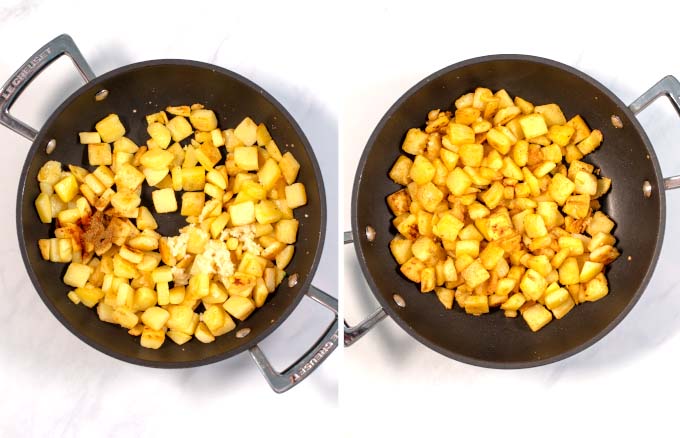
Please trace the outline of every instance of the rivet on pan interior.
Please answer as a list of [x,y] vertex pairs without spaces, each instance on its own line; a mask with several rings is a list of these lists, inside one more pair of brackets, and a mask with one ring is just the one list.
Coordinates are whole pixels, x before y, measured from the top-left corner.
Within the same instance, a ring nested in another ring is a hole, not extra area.
[[48,155],[52,153],[55,150],[56,146],[56,140],[54,139],[52,139],[47,143],[46,148],[46,152]]
[[652,187],[650,182],[645,180],[642,186],[643,194],[646,198],[650,198],[652,194]]
[[618,129],[624,128],[623,127],[623,123],[620,118],[620,117],[616,115],[612,115],[611,118],[611,122],[614,127]]
[[374,228],[370,225],[366,227],[366,237],[369,242],[373,242],[374,241],[376,236],[376,232]]
[[236,338],[243,338],[250,334],[251,330],[250,328],[244,328],[239,330],[235,333]]
[[108,97],[109,91],[106,89],[102,89],[95,94],[95,100],[98,101],[102,101]]
[[291,288],[297,285],[299,279],[299,275],[296,273],[295,273],[291,275],[288,280],[288,286]]
[[405,300],[398,294],[394,294],[393,296],[393,300],[394,300],[398,307],[405,308],[406,306]]

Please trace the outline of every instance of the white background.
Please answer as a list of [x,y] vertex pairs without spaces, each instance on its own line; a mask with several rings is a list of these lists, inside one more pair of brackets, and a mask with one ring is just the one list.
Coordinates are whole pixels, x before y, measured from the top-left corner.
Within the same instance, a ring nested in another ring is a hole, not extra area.
[[[24,271],[17,243],[14,214],[17,185],[29,142],[2,127],[0,134],[0,263],[0,437],[170,437],[186,435],[212,436],[242,433],[250,429],[258,436],[275,432],[285,436],[301,427],[319,427],[337,416],[339,355],[334,355],[303,383],[284,395],[273,394],[247,353],[214,365],[185,370],[155,370],[123,363],[95,351],[64,329],[41,302]],[[264,87],[292,113],[313,145],[321,165],[330,211],[327,243],[314,285],[337,295],[337,125],[332,62],[327,41],[314,37],[325,32],[324,23],[311,23],[302,15],[285,14],[286,8],[259,4],[247,9],[236,4],[212,5],[202,1],[124,2],[52,2],[31,0],[0,2],[0,82],[4,82],[37,49],[60,33],[70,33],[97,75],[132,62],[161,58],[184,58],[209,62],[234,70]],[[318,338],[331,316],[306,298],[287,322],[263,342],[263,349],[281,370]],[[32,85],[13,112],[36,127],[81,83],[69,60],[62,58]],[[305,414],[313,407],[316,415]]]
[[[678,242],[680,238],[680,192],[667,193],[667,224],[664,247],[654,277],[636,307],[614,331],[587,351],[556,364],[528,370],[487,370],[452,361],[418,343],[388,319],[344,352],[341,405],[350,407],[353,436],[385,436],[388,430],[399,436],[444,436],[493,436],[494,432],[507,436],[595,436],[602,429],[611,437],[627,431],[626,437],[646,431],[645,436],[669,436],[677,422],[676,405],[671,396],[680,388],[680,302]],[[340,147],[342,156],[341,227],[350,228],[350,192],[358,159],[372,131],[388,108],[410,87],[433,72],[458,61],[487,54],[520,53],[551,58],[578,68],[607,86],[628,104],[667,73],[680,77],[680,60],[677,54],[678,15],[653,2],[618,3],[605,6],[597,2],[484,2],[422,2],[417,10],[406,11],[391,7],[372,7],[367,3],[353,18],[350,32],[342,34],[351,67],[345,70],[340,130]],[[665,98],[652,105],[640,118],[657,152],[665,176],[680,173],[679,119]],[[345,268],[344,307],[347,319],[355,324],[377,306],[363,279],[351,245],[344,249]]]

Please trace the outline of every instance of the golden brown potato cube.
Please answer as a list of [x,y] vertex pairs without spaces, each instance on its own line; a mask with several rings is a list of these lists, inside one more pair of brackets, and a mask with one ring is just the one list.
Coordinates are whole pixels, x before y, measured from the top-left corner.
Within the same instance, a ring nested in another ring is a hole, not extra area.
[[190,118],[191,123],[197,130],[209,132],[217,128],[218,122],[215,114],[212,110],[202,109],[195,109],[191,111]]
[[78,184],[75,176],[70,173],[54,185],[54,190],[59,198],[62,202],[67,203],[74,199],[78,192]]
[[180,116],[189,117],[191,112],[191,108],[190,107],[186,105],[181,105],[183,106],[170,106],[166,107],[165,111],[171,114],[176,116]]
[[498,126],[499,125],[504,125],[520,114],[521,114],[522,110],[518,107],[511,104],[506,107],[499,109],[497,113],[495,114],[493,123]]
[[177,210],[177,202],[175,196],[175,192],[170,188],[165,188],[167,189],[156,190],[152,192],[152,198],[155,209],[157,213],[166,213],[173,212]]
[[217,164],[222,158],[221,154],[218,148],[209,141],[202,143],[199,148],[195,148],[195,153],[196,157],[200,164],[208,170],[212,170],[213,166]]
[[487,133],[486,139],[489,145],[495,149],[500,153],[504,155],[508,153],[515,142],[510,138],[501,130],[496,128],[491,128]]
[[461,274],[466,284],[469,288],[473,289],[480,285],[490,278],[490,274],[484,267],[481,262],[477,259],[463,270]]
[[454,292],[450,289],[440,287],[435,288],[435,290],[437,297],[444,307],[449,310],[453,307]]
[[428,182],[420,187],[419,188],[417,194],[417,199],[421,206],[426,210],[430,212],[434,212],[438,205],[443,200],[444,196],[443,192],[436,187],[432,182]]
[[486,205],[489,209],[493,209],[497,207],[502,200],[504,192],[504,188],[502,184],[498,182],[494,182],[488,190],[482,193],[479,197]]
[[153,169],[159,170],[168,169],[172,163],[174,159],[174,155],[170,152],[166,150],[155,148],[146,151],[140,158],[140,162],[142,166]]
[[524,134],[525,138],[530,139],[544,135],[548,133],[548,128],[544,117],[540,114],[533,113],[522,117],[519,120],[520,125]]
[[446,185],[450,192],[455,196],[461,196],[469,189],[472,184],[472,179],[465,171],[460,168],[456,168],[448,174],[446,181]]
[[575,130],[573,126],[566,124],[558,124],[550,126],[548,134],[548,138],[554,143],[562,147],[566,146],[570,143],[571,139],[574,134]]
[[534,112],[534,106],[533,104],[518,96],[517,95],[514,99],[514,104],[520,109],[523,114],[530,114]]
[[544,222],[543,217],[537,214],[527,214],[524,218],[524,225],[523,223],[524,231],[527,236],[533,239],[536,238],[546,236],[548,233]]
[[91,166],[110,166],[113,161],[113,157],[111,154],[111,145],[107,143],[94,143],[87,145],[87,158]]
[[102,142],[107,143],[111,143],[124,136],[126,131],[118,116],[115,114],[110,114],[95,125],[95,129],[100,135]]
[[591,132],[589,128],[583,119],[580,115],[576,115],[566,123],[566,124],[574,129],[574,133],[571,139],[572,144],[577,144],[589,136]]
[[178,331],[170,330],[167,332],[167,336],[171,338],[175,343],[179,345],[183,345],[184,344],[192,339],[192,336]]
[[220,305],[212,305],[207,308],[205,312],[201,316],[201,320],[207,327],[214,336],[220,336],[232,330],[235,328],[235,324],[231,318]]
[[542,115],[543,116],[548,127],[555,125],[563,125],[567,123],[567,121],[561,109],[557,104],[552,103],[550,104],[542,105],[534,107],[534,112]]
[[201,192],[186,192],[182,194],[182,199],[181,216],[196,216],[200,215],[202,210],[205,203],[205,193]]
[[390,241],[390,250],[393,256],[399,265],[406,263],[413,255],[411,248],[413,242],[398,235]]
[[577,144],[579,150],[584,156],[592,152],[601,145],[603,138],[601,131],[596,129],[591,132],[590,135]]
[[618,250],[614,247],[610,245],[605,245],[597,248],[592,251],[589,256],[590,261],[606,265],[611,263],[618,258],[620,254]]
[[[268,158],[258,172],[257,176],[260,183],[267,191],[273,189],[276,183],[280,179],[282,172],[279,166],[275,160],[271,158]],[[295,177],[298,176],[296,172]]]
[[79,140],[81,144],[87,144],[102,143],[101,138],[98,132],[80,132],[79,135]]
[[299,224],[298,220],[294,219],[281,219],[275,226],[276,239],[281,242],[288,244],[292,244],[296,242],[297,238],[297,233]]
[[396,183],[405,186],[410,182],[410,170],[413,164],[413,161],[405,155],[400,155],[392,167],[389,173],[389,177]]
[[169,319],[170,315],[168,311],[160,307],[150,307],[145,310],[141,317],[141,321],[147,326],[154,330],[161,330]]
[[602,271],[605,265],[602,263],[593,262],[587,259],[584,263],[579,276],[579,283],[587,283]]
[[305,187],[303,183],[298,182],[291,185],[285,186],[285,195],[289,208],[294,209],[303,206],[307,204],[307,197]]
[[536,303],[531,306],[527,308],[522,312],[522,316],[533,332],[538,331],[552,320],[552,313],[549,311],[539,303]]
[[474,130],[470,127],[462,124],[456,123],[450,123],[447,127],[447,134],[446,139],[453,145],[459,145],[464,144],[475,143],[475,134]]
[[389,207],[395,216],[398,216],[402,214],[410,212],[411,198],[406,189],[402,189],[398,191],[393,193],[387,197],[387,202]]
[[466,255],[476,259],[479,255],[479,250],[480,242],[476,240],[457,240],[455,246],[455,254],[457,258]]
[[173,141],[179,142],[190,136],[193,132],[193,128],[187,119],[183,116],[177,115],[179,116],[174,117],[167,123],[166,128],[170,131],[171,135]]
[[567,200],[564,205],[563,210],[564,213],[576,219],[583,219],[587,217],[590,211],[590,197],[587,195],[571,195]]
[[433,179],[435,175],[436,171],[435,167],[427,158],[421,155],[416,156],[412,166],[411,166],[409,175],[411,179],[419,185],[425,184]]
[[596,301],[602,298],[608,294],[608,287],[607,280],[603,272],[599,274],[587,282],[585,289],[585,301]]
[[562,284],[567,286],[579,283],[580,274],[577,259],[574,257],[567,257],[564,261],[559,268],[559,282]]
[[413,256],[430,266],[434,265],[440,257],[441,253],[441,248],[430,237],[422,236],[414,241],[410,248]]
[[192,308],[184,305],[169,305],[166,309],[169,313],[169,318],[166,322],[168,329],[178,331],[190,335],[195,331],[194,319],[194,313]]
[[251,146],[255,144],[257,140],[257,131],[258,127],[252,119],[248,117],[245,117],[234,130],[235,136],[246,146]]
[[272,224],[277,222],[283,217],[281,212],[273,201],[265,200],[261,200],[255,207],[255,218],[259,224]]
[[473,103],[474,97],[474,93],[466,93],[468,94],[463,95],[456,100],[455,103],[455,107],[459,109],[462,108],[471,107]]
[[481,261],[485,269],[490,270],[494,268],[498,263],[502,259],[505,252],[502,248],[495,244],[488,244],[481,252],[479,255]]
[[474,122],[480,117],[481,111],[478,109],[470,107],[460,108],[455,111],[455,124],[470,125]]
[[66,285],[78,288],[84,287],[94,271],[93,267],[80,263],[74,263],[70,263],[64,276],[63,281]]
[[412,281],[416,283],[420,283],[421,279],[421,271],[426,268],[426,265],[420,260],[414,257],[413,257],[403,264],[401,265],[400,270],[405,277]]
[[486,296],[470,295],[465,298],[465,304],[464,306],[466,313],[478,316],[485,313],[489,313],[488,299]]
[[[523,306],[527,299],[520,293],[516,293],[511,296],[501,305],[501,309],[505,310],[514,311],[518,310]],[[513,281],[515,280],[507,279]]]
[[520,282],[520,290],[523,292],[527,299],[535,301],[539,299],[543,294],[547,286],[547,283],[544,277],[538,272],[532,269],[527,269]]
[[427,144],[428,138],[428,134],[417,128],[412,128],[408,130],[402,145],[402,150],[410,154],[415,155],[420,155],[424,153]]
[[421,293],[425,293],[433,291],[435,287],[436,278],[435,273],[435,269],[432,267],[426,267],[421,272]]
[[471,143],[467,143],[459,146],[459,152],[460,159],[464,166],[479,167],[484,157],[484,147],[480,144]]
[[170,144],[172,138],[171,131],[164,125],[160,123],[156,122],[148,125],[147,132],[150,136],[161,149],[166,149]]
[[295,182],[300,168],[300,164],[290,152],[286,152],[282,157],[278,164],[287,184],[291,184]]
[[144,174],[128,163],[124,163],[115,173],[114,180],[118,189],[118,190],[125,189],[130,190],[134,190],[143,182],[145,178]]
[[560,205],[564,205],[571,195],[575,189],[575,184],[569,179],[563,175],[558,173],[552,179],[549,186],[548,191],[552,199]]
[[165,338],[165,330],[161,329],[154,329],[147,326],[143,328],[140,339],[140,345],[145,348],[156,349],[160,348],[164,342]]
[[593,215],[588,225],[586,230],[589,235],[594,236],[599,233],[610,234],[616,224],[605,214],[600,211],[596,211]]
[[238,296],[232,296],[227,299],[223,305],[224,309],[232,316],[242,321],[246,319],[256,308],[254,302],[250,298]]
[[433,226],[433,233],[442,239],[453,241],[457,238],[458,234],[463,228],[466,225],[452,213],[448,211],[440,215],[439,221]]
[[200,322],[197,327],[194,333],[195,338],[203,343],[207,343],[214,342],[215,338],[206,325],[202,322]]

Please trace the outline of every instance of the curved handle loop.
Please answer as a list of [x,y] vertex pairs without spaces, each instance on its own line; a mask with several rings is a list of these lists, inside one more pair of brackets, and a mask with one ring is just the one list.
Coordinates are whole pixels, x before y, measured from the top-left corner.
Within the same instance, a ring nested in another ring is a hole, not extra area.
[[90,67],[70,36],[66,34],[62,34],[46,44],[31,56],[0,89],[0,123],[15,132],[32,141],[37,137],[38,131],[10,115],[9,110],[17,99],[31,82],[50,64],[63,55],[68,55],[72,60],[76,68],[86,82],[93,80],[96,76]]
[[282,393],[294,387],[311,374],[338,346],[338,303],[337,299],[311,285],[306,295],[334,313],[334,319],[316,343],[296,362],[282,372],[277,372],[273,367],[261,349],[257,345],[249,349],[251,356],[255,362],[273,390],[278,393]]

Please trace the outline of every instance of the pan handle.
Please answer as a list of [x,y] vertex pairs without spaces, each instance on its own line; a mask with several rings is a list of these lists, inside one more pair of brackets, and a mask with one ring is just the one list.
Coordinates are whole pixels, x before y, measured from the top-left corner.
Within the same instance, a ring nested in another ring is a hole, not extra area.
[[[680,116],[680,82],[673,75],[668,75],[655,84],[632,103],[629,105],[629,109],[635,114],[638,114],[659,97],[663,95],[667,96]],[[664,179],[664,189],[669,190],[680,188],[680,175],[669,177]]]
[[282,372],[276,372],[264,353],[257,345],[249,349],[250,354],[271,387],[277,393],[282,393],[292,388],[303,380],[335,350],[338,345],[338,300],[315,287],[311,285],[306,295],[313,300],[330,310],[334,313],[334,320],[315,344],[296,362]]
[[[347,347],[353,344],[370,330],[378,323],[386,317],[387,315],[384,309],[380,307],[370,315],[358,324],[354,326],[350,326],[345,320],[344,325],[344,345]],[[352,232],[344,232],[344,244],[348,244],[353,242],[352,236]]]
[[70,36],[66,34],[62,34],[46,44],[32,55],[0,89],[0,123],[8,128],[30,140],[34,141],[38,133],[35,129],[10,115],[9,110],[16,100],[30,83],[34,79],[51,63],[63,55],[68,55],[72,60],[76,68],[86,82],[93,80],[96,76],[90,67]]

